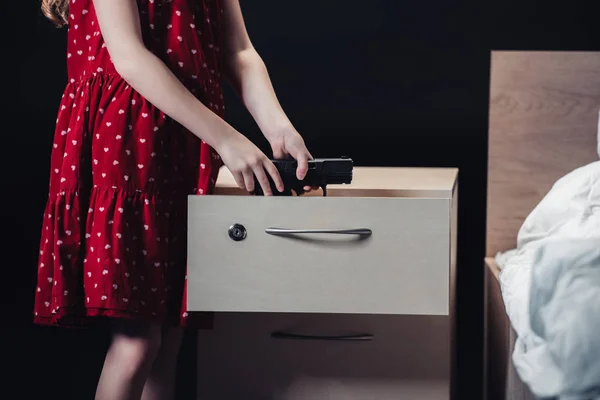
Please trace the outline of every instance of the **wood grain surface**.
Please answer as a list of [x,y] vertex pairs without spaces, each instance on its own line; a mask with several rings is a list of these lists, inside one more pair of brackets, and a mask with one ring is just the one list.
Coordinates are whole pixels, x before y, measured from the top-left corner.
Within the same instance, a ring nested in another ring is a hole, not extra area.
[[520,380],[512,363],[511,356],[516,338],[516,334],[506,314],[499,279],[499,269],[492,257],[499,251],[515,248],[519,230],[524,220],[560,177],[579,167],[598,160],[598,122],[600,107],[600,52],[509,52],[492,52],[490,95],[488,181],[487,196],[487,220],[485,278],[485,385],[484,400],[530,400],[534,398],[526,385]]
[[512,353],[517,337],[516,332],[512,326],[505,310],[499,279],[500,269],[492,257],[485,258],[485,302],[484,375],[485,382],[484,393],[484,400],[536,400],[528,386],[520,379],[512,362]]
[[515,248],[518,230],[526,217],[549,190],[557,179],[576,168],[597,160],[597,134],[600,105],[600,52],[521,52],[499,51],[492,53],[490,96],[488,180],[487,201],[487,236],[486,255],[494,256],[496,252]]

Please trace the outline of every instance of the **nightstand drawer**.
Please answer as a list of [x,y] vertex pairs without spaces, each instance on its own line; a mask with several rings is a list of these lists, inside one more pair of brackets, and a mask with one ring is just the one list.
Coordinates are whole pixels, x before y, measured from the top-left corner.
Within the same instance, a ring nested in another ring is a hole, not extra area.
[[[450,319],[443,316],[386,315],[262,314],[231,313],[215,315],[215,330],[198,331],[198,389],[197,398],[211,400],[260,399],[299,400],[363,400],[367,399],[386,400],[449,400],[451,370],[450,357]],[[352,340],[358,334],[358,340]]]
[[[452,198],[356,197],[265,197],[212,195],[214,196],[190,196],[188,216],[188,311],[313,313],[448,315],[450,311],[450,270]],[[233,230],[229,229],[236,224],[240,225]]]

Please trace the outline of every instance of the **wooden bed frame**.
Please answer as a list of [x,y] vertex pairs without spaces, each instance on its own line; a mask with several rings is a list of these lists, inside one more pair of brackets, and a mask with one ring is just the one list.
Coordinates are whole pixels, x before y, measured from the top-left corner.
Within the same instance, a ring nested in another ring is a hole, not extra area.
[[497,252],[515,248],[517,235],[523,221],[559,178],[576,168],[598,160],[598,122],[600,107],[600,52],[526,52],[492,51],[490,95],[489,142],[485,276],[485,309],[484,398],[488,400],[531,400],[535,399],[527,387],[519,378],[512,364],[511,357],[516,335],[506,314],[499,283],[499,270],[493,258]]

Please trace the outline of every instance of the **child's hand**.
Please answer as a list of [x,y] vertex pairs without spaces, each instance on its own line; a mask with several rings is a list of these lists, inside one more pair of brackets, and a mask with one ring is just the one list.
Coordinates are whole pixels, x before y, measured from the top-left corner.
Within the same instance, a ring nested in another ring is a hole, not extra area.
[[[313,158],[308,150],[302,137],[293,127],[291,127],[278,131],[277,133],[270,135],[265,135],[271,146],[273,153],[273,157],[276,159],[282,159],[289,155],[293,157],[297,162],[298,165],[296,173],[297,178],[300,180],[304,179],[308,171],[308,160]],[[307,186],[303,189],[307,192],[315,188]]]
[[272,195],[272,191],[267,177],[267,173],[270,175],[276,187],[280,192],[284,190],[284,186],[280,175],[277,169],[268,157],[255,145],[242,134],[237,133],[228,137],[220,144],[217,150],[223,162],[232,173],[235,180],[239,187],[246,190],[251,193],[255,190],[254,183],[254,176],[256,176],[265,196]]

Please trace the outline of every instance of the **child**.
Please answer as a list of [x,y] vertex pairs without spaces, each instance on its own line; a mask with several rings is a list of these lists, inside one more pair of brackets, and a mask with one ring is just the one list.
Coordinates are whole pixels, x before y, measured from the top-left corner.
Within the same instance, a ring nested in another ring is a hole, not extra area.
[[266,177],[270,175],[279,191],[283,189],[280,176],[268,157],[222,119],[224,110],[221,81],[225,77],[230,81],[270,143],[275,159],[290,155],[298,161],[298,179],[305,177],[309,155],[303,140],[283,112],[277,100],[264,65],[247,36],[238,0],[42,0],[42,11],[59,26],[69,25],[67,59],[69,79],[60,105],[51,160],[50,191],[43,222],[34,317],[35,323],[58,326],[81,326],[100,319],[110,321],[113,337],[98,385],[96,400],[171,399],[174,392],[175,366],[184,324],[197,327],[199,322],[186,312],[185,298],[186,258],[186,203],[188,194],[211,194],[220,165],[229,167],[240,187],[253,191],[255,175],[267,195],[272,194]]

